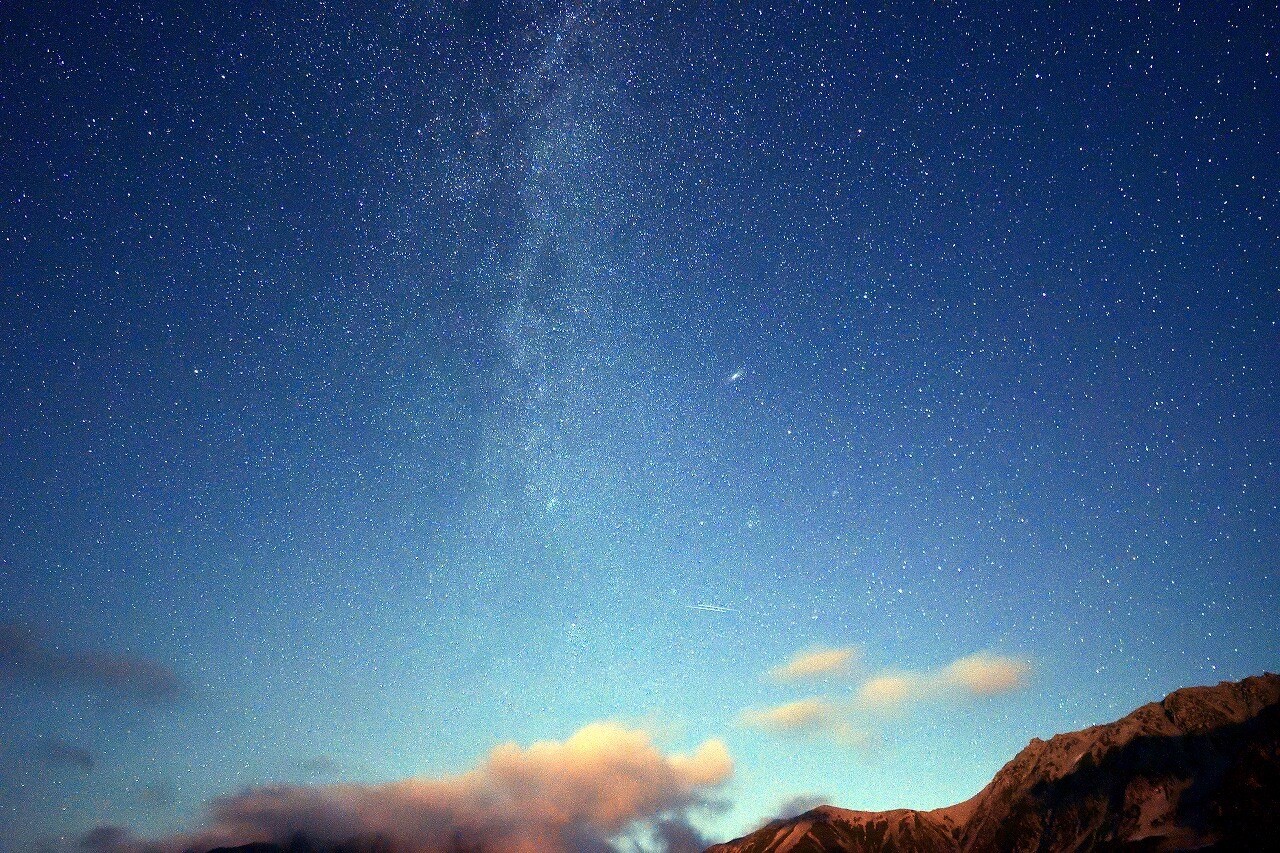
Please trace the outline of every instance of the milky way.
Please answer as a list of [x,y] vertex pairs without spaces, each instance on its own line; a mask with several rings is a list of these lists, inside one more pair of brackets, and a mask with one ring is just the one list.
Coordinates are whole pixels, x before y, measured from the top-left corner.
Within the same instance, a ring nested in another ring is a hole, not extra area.
[[[967,798],[1029,739],[1104,721],[1177,688],[1277,669],[1277,497],[1278,23],[1268,4],[1089,4],[1056,10],[946,2],[724,4],[453,2],[370,6],[120,4],[0,10],[0,848],[75,850],[87,832],[97,844],[269,830],[235,823],[264,793],[207,803],[253,786],[279,784],[280,819],[366,802],[475,815],[479,833],[519,831],[566,848],[619,833],[655,848],[738,833],[795,802],[932,808]],[[643,755],[651,795],[565,822],[484,812],[471,786],[510,785],[503,760],[541,780],[579,753],[582,791],[618,781],[593,763],[603,755]]]

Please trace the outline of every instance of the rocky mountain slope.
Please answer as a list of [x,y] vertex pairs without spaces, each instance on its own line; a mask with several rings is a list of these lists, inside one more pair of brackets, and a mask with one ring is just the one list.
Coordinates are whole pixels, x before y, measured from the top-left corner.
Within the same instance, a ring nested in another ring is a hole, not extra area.
[[1116,722],[1030,742],[975,798],[958,805],[932,811],[861,812],[823,806],[788,820],[772,822],[746,837],[709,848],[708,853],[978,853],[1088,851],[1255,850],[1280,849],[1280,675],[1268,674],[1237,682],[1178,690],[1159,702],[1147,704]]

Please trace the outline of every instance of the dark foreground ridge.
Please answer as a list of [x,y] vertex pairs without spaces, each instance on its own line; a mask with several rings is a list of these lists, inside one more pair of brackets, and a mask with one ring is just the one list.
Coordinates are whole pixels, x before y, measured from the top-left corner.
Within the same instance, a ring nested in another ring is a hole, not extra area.
[[1136,853],[1188,850],[1237,851],[1280,850],[1280,675],[1267,674],[1235,682],[1177,690],[1160,702],[1145,705],[1116,722],[1032,742],[999,771],[987,787],[965,803],[932,811],[865,812],[822,806],[788,820],[775,821],[742,838],[712,847],[706,853],[987,853],[1097,851]]
[[[215,848],[208,853],[397,853],[396,848],[381,838],[367,841],[355,840],[336,845],[314,845],[304,834],[297,834],[290,842],[281,844],[259,842],[240,846]],[[459,846],[456,853],[471,853],[471,848]]]

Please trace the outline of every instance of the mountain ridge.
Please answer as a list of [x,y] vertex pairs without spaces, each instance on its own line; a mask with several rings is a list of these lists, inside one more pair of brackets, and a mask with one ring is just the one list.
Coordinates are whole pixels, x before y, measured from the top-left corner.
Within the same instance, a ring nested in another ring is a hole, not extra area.
[[1032,741],[1008,762],[976,796],[955,805],[928,811],[902,809],[870,813],[822,805],[788,820],[773,821],[747,836],[708,848],[707,853],[1002,853],[1006,851],[1149,851],[1266,849],[1280,839],[1280,675],[1266,673],[1239,681],[1176,690],[1160,701],[1147,703],[1116,721]]

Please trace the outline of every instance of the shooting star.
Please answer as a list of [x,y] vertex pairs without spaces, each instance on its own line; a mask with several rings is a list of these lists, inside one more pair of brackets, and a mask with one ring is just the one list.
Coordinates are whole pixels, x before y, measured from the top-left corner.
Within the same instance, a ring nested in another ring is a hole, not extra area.
[[738,613],[736,609],[720,605],[708,603],[699,603],[695,604],[686,604],[685,608],[712,613]]

